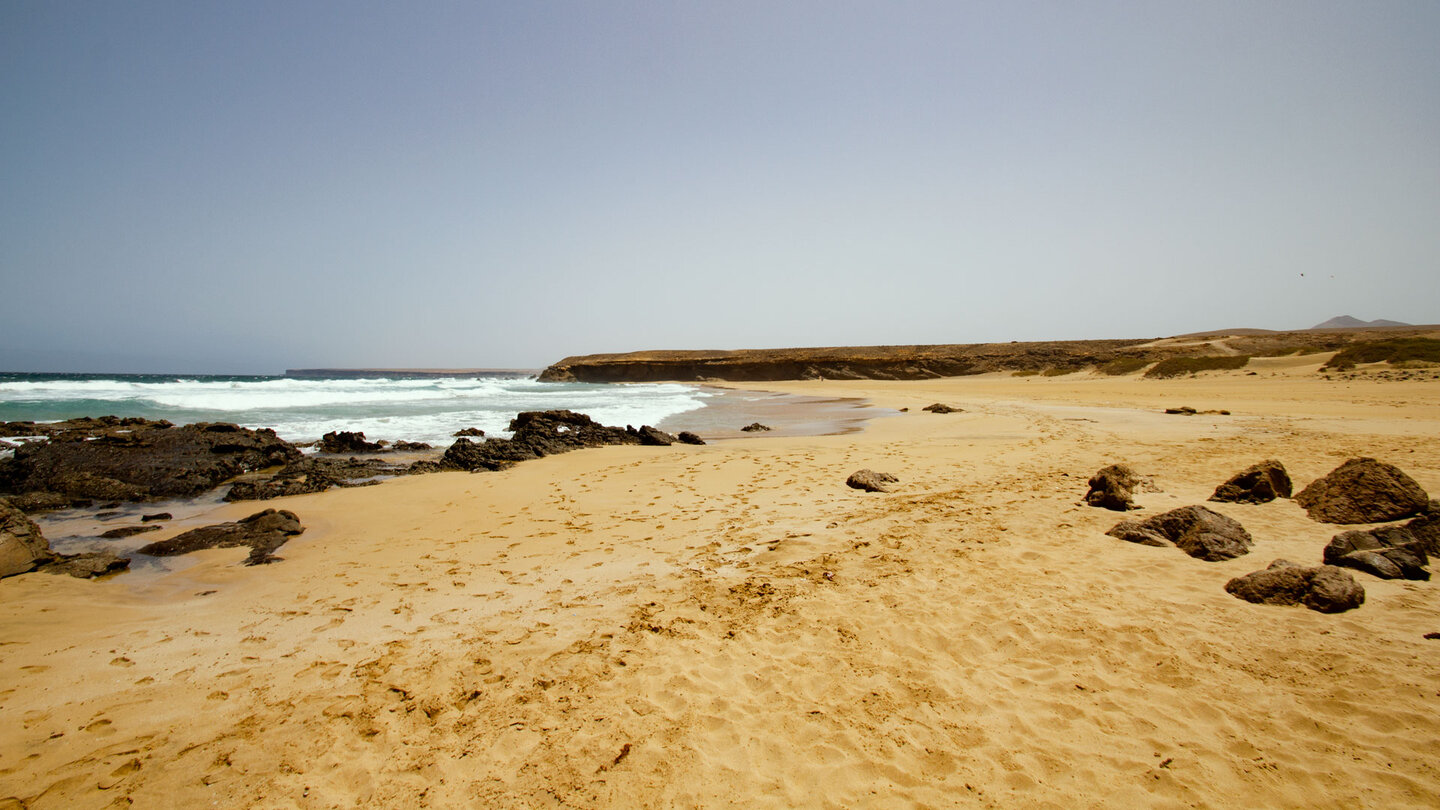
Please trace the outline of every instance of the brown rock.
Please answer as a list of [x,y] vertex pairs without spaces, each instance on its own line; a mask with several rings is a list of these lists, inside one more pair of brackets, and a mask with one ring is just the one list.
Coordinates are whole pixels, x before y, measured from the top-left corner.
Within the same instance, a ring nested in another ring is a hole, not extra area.
[[1333,566],[1302,567],[1284,560],[1276,560],[1266,569],[1232,579],[1226,583],[1225,590],[1238,598],[1258,604],[1299,605],[1324,613],[1338,613],[1358,607],[1364,602],[1364,590],[1349,573]]
[[1428,508],[1428,496],[1416,482],[1397,467],[1371,458],[1358,458],[1349,460],[1325,476],[1313,482],[1295,496],[1295,501],[1301,505],[1312,519],[1321,522],[1346,524],[1359,523],[1375,523],[1401,519],[1419,514]]
[[304,530],[294,513],[282,510],[267,509],[236,522],[220,524],[195,529],[169,539],[149,544],[138,549],[139,553],[155,556],[173,556],[202,549],[247,546],[252,550],[244,564],[253,565],[274,562],[281,558],[273,557],[273,552],[295,535],[301,534]]
[[871,492],[890,492],[887,484],[896,483],[899,479],[892,474],[863,469],[850,475],[846,482],[849,487]]
[[1292,482],[1282,463],[1275,460],[1267,460],[1256,464],[1237,474],[1219,486],[1209,500],[1219,502],[1252,503],[1256,504],[1272,501],[1278,497],[1287,498],[1292,494]]
[[1126,511],[1139,508],[1133,501],[1133,493],[1143,479],[1132,468],[1122,464],[1116,464],[1101,469],[1088,480],[1089,489],[1084,498],[1086,503],[1094,507],[1104,508],[1116,511]]
[[55,558],[39,527],[22,512],[10,504],[8,500],[0,498],[0,578],[34,570],[39,565]]
[[1106,534],[1126,541],[1158,546],[1173,544],[1193,557],[1208,561],[1232,559],[1248,553],[1253,541],[1247,531],[1236,521],[1203,506],[1196,505],[1179,508],[1141,521],[1123,521],[1110,529]]

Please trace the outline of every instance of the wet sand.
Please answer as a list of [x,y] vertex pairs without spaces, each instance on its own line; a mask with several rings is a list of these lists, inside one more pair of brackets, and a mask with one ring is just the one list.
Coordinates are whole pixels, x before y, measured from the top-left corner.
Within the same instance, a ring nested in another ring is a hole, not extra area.
[[[284,562],[246,569],[243,549],[200,552],[182,572],[93,583],[32,573],[0,582],[0,792],[37,808],[84,807],[898,807],[1433,807],[1440,803],[1440,772],[1431,753],[1440,734],[1440,640],[1440,584],[1360,578],[1368,593],[1364,607],[1339,616],[1245,603],[1223,592],[1224,581],[1283,557],[1313,565],[1337,527],[1312,522],[1293,502],[1211,506],[1241,521],[1257,541],[1252,555],[1217,564],[1104,536],[1121,515],[1080,505],[1088,475],[1116,461],[1155,476],[1160,492],[1138,494],[1142,516],[1204,500],[1227,476],[1265,457],[1284,461],[1299,487],[1359,454],[1397,463],[1434,495],[1440,492],[1440,382],[1320,379],[1313,356],[1254,361],[1247,370],[1165,381],[1073,375],[1051,378],[996,375],[917,382],[773,382],[767,390],[827,398],[861,397],[902,413],[844,435],[774,436],[700,446],[599,448],[528,462],[503,473],[431,475],[263,503],[297,512],[308,531],[279,550]],[[898,476],[893,493],[867,494],[844,487],[846,475],[865,466]],[[229,504],[212,517],[235,520],[263,505]],[[935,400],[966,409],[946,416],[919,411]],[[1231,416],[1162,414],[1182,404]]]

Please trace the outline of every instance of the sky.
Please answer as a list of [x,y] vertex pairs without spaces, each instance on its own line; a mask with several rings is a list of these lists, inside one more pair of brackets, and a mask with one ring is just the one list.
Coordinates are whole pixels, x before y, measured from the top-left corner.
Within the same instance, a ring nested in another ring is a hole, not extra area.
[[542,367],[569,355],[650,349],[720,349],[1153,337],[1235,327],[1303,329],[1336,315],[1440,323],[1440,3],[1428,1],[914,2],[347,2],[2,0],[0,25],[0,371],[277,373],[297,367]]

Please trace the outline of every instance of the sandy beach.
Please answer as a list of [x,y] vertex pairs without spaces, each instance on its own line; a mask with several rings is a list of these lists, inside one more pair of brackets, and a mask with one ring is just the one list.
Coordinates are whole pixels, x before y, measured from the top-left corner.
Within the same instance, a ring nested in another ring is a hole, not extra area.
[[[0,580],[0,791],[0,808],[647,807],[1434,807],[1440,804],[1440,640],[1440,583],[1380,580],[1358,572],[1366,604],[1341,615],[1246,603],[1225,593],[1224,582],[1283,557],[1312,566],[1339,527],[1313,522],[1295,502],[1210,506],[1242,523],[1256,539],[1251,555],[1214,563],[1104,535],[1118,520],[1203,502],[1226,477],[1264,458],[1283,461],[1299,489],[1354,456],[1391,461],[1440,497],[1440,381],[1321,378],[1321,355],[1254,359],[1245,370],[1166,380],[1080,374],[1022,377],[1001,373],[926,381],[766,382],[764,390],[824,397],[860,397],[898,412],[843,435],[744,438],[699,446],[594,448],[532,461],[499,473],[440,473],[265,503],[298,514],[307,532],[280,549],[281,563],[243,568],[244,548],[197,552],[182,570],[160,575],[139,571],[96,582],[35,573]],[[1088,476],[1116,461],[1153,476],[1160,491],[1138,493],[1141,511],[1124,515],[1082,504]],[[864,467],[896,475],[890,494],[848,489],[845,477]],[[260,508],[226,504],[206,519],[235,520]],[[938,400],[964,412],[932,415],[919,409]],[[1231,414],[1165,415],[1179,405]]]

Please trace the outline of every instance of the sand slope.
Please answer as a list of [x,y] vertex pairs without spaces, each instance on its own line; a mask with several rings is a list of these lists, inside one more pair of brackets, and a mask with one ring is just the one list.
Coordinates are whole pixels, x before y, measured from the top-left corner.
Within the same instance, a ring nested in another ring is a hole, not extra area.
[[[1223,582],[1282,557],[1314,564],[1336,528],[1312,522],[1291,502],[1215,508],[1242,521],[1258,541],[1253,555],[1215,564],[1103,536],[1120,515],[1078,505],[1090,472],[1118,460],[1155,475],[1163,492],[1140,494],[1141,516],[1204,500],[1227,475],[1264,458],[1280,458],[1301,486],[1355,454],[1391,460],[1440,495],[1440,382],[1320,381],[1313,356],[1186,380],[985,377],[898,383],[774,383],[767,389],[864,397],[906,412],[847,436],[748,439],[700,447],[594,449],[528,463],[504,473],[434,475],[279,501],[310,528],[270,567],[240,568],[241,550],[204,552],[200,562],[173,574],[91,583],[35,574],[0,581],[0,788],[36,808],[137,807],[1433,807],[1440,803],[1440,771],[1432,754],[1440,732],[1440,640],[1440,583],[1383,582],[1363,575],[1367,604],[1342,616],[1247,604],[1224,593]],[[890,471],[902,480],[892,494],[863,494],[842,484],[859,467]],[[1163,416],[1168,405],[1232,410],[1233,416]],[[917,410],[937,399],[967,410],[947,416]],[[230,505],[214,517],[230,520],[255,508]]]

